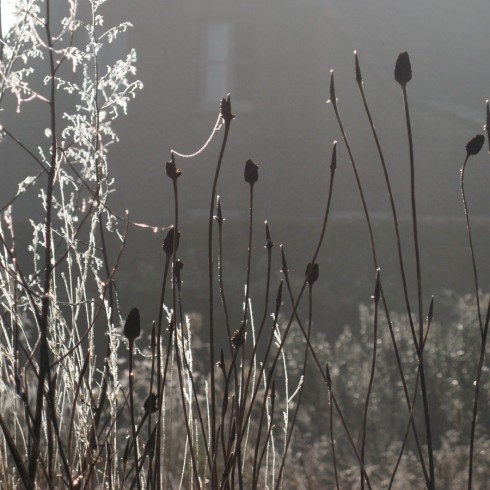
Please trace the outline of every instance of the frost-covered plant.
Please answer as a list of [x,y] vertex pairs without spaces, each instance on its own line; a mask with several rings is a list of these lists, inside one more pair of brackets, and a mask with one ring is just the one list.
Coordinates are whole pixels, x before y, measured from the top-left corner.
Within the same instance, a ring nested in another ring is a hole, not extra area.
[[[11,27],[1,38],[0,80],[1,122],[5,142],[17,158],[29,157],[34,164],[32,172],[21,180],[15,197],[2,207],[0,275],[2,344],[1,446],[4,462],[13,461],[11,473],[4,473],[6,488],[22,484],[26,487],[61,487],[64,482],[73,488],[83,480],[104,481],[117,475],[115,468],[105,465],[106,459],[93,450],[115,445],[118,385],[117,367],[118,329],[121,323],[113,281],[118,259],[105,250],[105,234],[114,232],[123,250],[127,218],[117,218],[108,208],[108,198],[114,187],[108,171],[108,149],[117,139],[112,123],[121,114],[126,114],[128,103],[143,85],[136,78],[136,53],[132,50],[102,66],[100,57],[114,43],[118,43],[130,23],[105,28],[101,7],[104,1],[50,0],[17,0],[11,2],[14,15]],[[27,193],[39,202],[31,216],[32,240],[29,245],[15,241],[15,201]],[[106,332],[107,354],[105,364],[95,365],[94,334],[96,328]],[[101,409],[108,400],[110,422],[102,426]],[[20,259],[27,246],[32,262]]]

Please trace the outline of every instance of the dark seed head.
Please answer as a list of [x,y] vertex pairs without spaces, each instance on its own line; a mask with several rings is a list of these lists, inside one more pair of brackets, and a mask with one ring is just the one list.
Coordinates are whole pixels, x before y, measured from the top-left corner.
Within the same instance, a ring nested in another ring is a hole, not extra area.
[[258,165],[253,162],[253,161],[249,159],[246,163],[245,166],[244,176],[246,182],[252,185],[258,180]]
[[285,274],[289,273],[288,272],[288,267],[286,259],[283,245],[281,245],[281,264],[282,262],[281,271]]
[[155,413],[158,409],[158,398],[156,394],[152,392],[148,396],[144,403],[144,407],[145,413]]
[[330,81],[330,97],[328,102],[332,103],[332,104],[336,105],[337,101],[335,92],[334,75],[334,70],[331,70],[330,72],[331,76]]
[[175,251],[178,249],[180,234],[179,230],[175,235],[175,228],[176,227],[172,226],[167,233],[164,239],[163,245],[163,249],[167,255],[171,255],[173,253],[174,249],[174,239],[175,241]]
[[337,141],[334,141],[333,144],[332,154],[331,158],[331,162],[330,167],[332,172],[334,172],[336,170],[337,164]]
[[476,155],[479,153],[483,146],[485,139],[484,135],[480,134],[478,134],[467,143],[466,147],[466,151],[468,156],[472,155]]
[[231,104],[231,98],[229,93],[226,97],[222,98],[220,105],[221,115],[225,122],[225,123],[229,123],[235,118],[235,114],[232,113]]
[[355,59],[355,66],[356,80],[358,84],[361,84],[362,82],[363,81],[359,63],[357,51],[354,51]]
[[175,262],[175,275],[177,283],[181,284],[181,272],[184,266],[183,262],[180,259]]
[[308,284],[312,285],[316,282],[319,277],[319,266],[316,262],[315,264],[308,263],[305,274]]
[[172,151],[171,157],[171,161],[167,161],[166,164],[166,173],[169,178],[173,180],[176,180],[182,174],[182,170],[177,168],[175,162],[174,154]]
[[234,348],[237,349],[243,346],[245,342],[245,336],[243,328],[239,329],[241,330],[235,330],[235,331],[231,338],[231,342]]
[[222,209],[220,200],[220,196],[217,196],[217,213],[214,217],[215,220],[220,224],[222,224],[224,220],[222,212]]
[[381,290],[380,273],[380,269],[378,268],[376,272],[376,278],[375,289],[374,293],[373,298],[376,303],[378,303],[380,299]]
[[486,104],[486,123],[485,127],[487,134],[487,138],[489,146],[489,153],[490,151],[490,103],[487,99]]
[[129,313],[126,319],[124,326],[123,332],[126,338],[133,341],[140,336],[141,332],[140,319],[140,315],[139,311],[135,306]]
[[394,78],[400,85],[405,86],[412,78],[412,70],[409,56],[407,52],[400,53],[396,62],[394,73]]
[[274,243],[271,238],[269,227],[267,221],[265,222],[266,232],[266,243],[265,248],[267,248],[269,250],[273,248],[274,244]]

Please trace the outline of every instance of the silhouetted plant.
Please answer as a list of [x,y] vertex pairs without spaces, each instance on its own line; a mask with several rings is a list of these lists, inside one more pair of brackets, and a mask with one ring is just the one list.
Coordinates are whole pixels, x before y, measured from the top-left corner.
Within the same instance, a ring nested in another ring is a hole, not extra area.
[[[367,101],[359,60],[355,52],[355,77],[378,154],[389,199],[405,312],[397,313],[388,304],[394,298],[383,289],[383,261],[372,224],[368,200],[342,117],[332,70],[329,101],[352,167],[367,229],[374,286],[371,306],[360,305],[360,332],[354,335],[348,326],[331,345],[319,328],[326,319],[315,319],[314,296],[329,274],[320,273],[323,248],[330,218],[337,166],[337,142],[333,143],[329,166],[325,164],[325,209],[314,249],[304,252],[304,277],[289,269],[285,244],[275,250],[270,227],[266,221],[262,274],[264,290],[258,293],[253,280],[255,216],[255,192],[260,192],[259,165],[247,159],[243,176],[250,192],[245,261],[230,272],[225,259],[225,210],[219,197],[220,177],[234,114],[230,94],[222,98],[218,120],[209,139],[224,126],[221,144],[214,171],[207,224],[207,313],[203,331],[192,321],[185,284],[195,282],[199,272],[183,265],[182,251],[193,247],[180,225],[179,182],[185,180],[184,170],[177,167],[176,158],[191,156],[172,151],[164,170],[172,186],[173,224],[158,229],[162,266],[159,300],[154,313],[120,304],[116,280],[132,221],[112,211],[108,198],[114,187],[108,167],[108,145],[118,140],[111,124],[142,86],[135,78],[135,52],[103,69],[98,61],[98,54],[130,26],[126,23],[104,31],[100,8],[104,1],[90,0],[88,15],[82,13],[76,0],[63,3],[65,18],[55,26],[51,0],[18,1],[15,25],[2,38],[0,102],[12,97],[22,116],[23,104],[46,104],[50,111],[43,124],[44,144],[34,151],[32,143],[11,132],[6,117],[1,126],[6,138],[34,161],[39,170],[22,181],[16,194],[1,211],[0,236],[0,371],[0,471],[3,488],[237,488],[295,488],[304,483],[316,488],[391,487],[474,488],[486,485],[490,472],[481,451],[488,451],[489,399],[479,395],[490,390],[485,361],[490,305],[483,322],[479,298],[489,299],[480,289],[464,183],[465,164],[485,145],[482,133],[468,142],[460,182],[473,268],[474,295],[445,298],[452,319],[442,326],[435,318],[432,296],[424,319],[423,279],[418,232],[414,147],[407,89],[413,75],[409,55],[402,52],[395,63],[394,80],[401,86],[408,143],[415,294],[406,278],[407,266],[389,170]],[[14,203],[21,194],[39,193],[41,216],[32,216],[31,263],[19,262]],[[234,315],[224,282],[228,279],[245,284],[238,315]],[[96,345],[104,336],[107,343],[103,362],[96,361]],[[252,297],[262,295],[263,307],[256,324]],[[275,251],[281,263],[281,281],[272,274]],[[77,32],[88,32],[88,41],[79,46]],[[66,64],[76,68],[74,79],[67,76]],[[61,94],[76,102],[65,107]],[[301,302],[307,294],[307,306],[305,319]],[[486,128],[489,132],[489,106],[486,102]],[[199,341],[206,355],[195,353]],[[128,312],[124,323],[120,312]]]

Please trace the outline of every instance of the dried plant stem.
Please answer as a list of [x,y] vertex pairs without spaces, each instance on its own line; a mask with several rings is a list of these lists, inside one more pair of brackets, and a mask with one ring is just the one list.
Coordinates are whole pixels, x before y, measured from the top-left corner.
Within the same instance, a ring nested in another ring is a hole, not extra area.
[[475,287],[475,295],[477,307],[478,318],[479,322],[480,332],[483,338],[483,323],[481,313],[480,303],[479,296],[479,287],[477,269],[472,236],[471,227],[469,217],[469,212],[466,198],[465,194],[464,183],[464,176],[466,167],[470,154],[467,153],[463,164],[461,170],[460,185],[461,193],[465,216],[471,257],[472,261],[473,274],[473,278]]
[[276,489],[278,489],[283,480],[284,475],[283,475],[286,458],[299,411],[301,405],[307,366],[309,349],[308,342],[310,341],[311,333],[313,308],[312,299],[312,288],[313,284],[309,281],[308,286],[308,324],[306,336],[307,340],[303,362],[301,378],[301,386],[299,389],[298,398],[287,438],[286,444],[278,474],[278,479],[276,485]]
[[486,344],[490,318],[490,300],[487,309],[486,318],[483,331],[480,353],[478,366],[476,375],[472,417],[469,453],[468,478],[468,490],[472,490],[473,474],[474,444],[475,440],[476,424],[478,410],[480,389],[481,383],[481,378],[486,350]]
[[136,475],[137,485],[139,490],[141,490],[141,482],[139,462],[138,449],[138,443],[136,431],[136,425],[134,413],[135,410],[134,405],[134,379],[133,362],[134,340],[129,338],[129,388],[130,406],[131,424],[133,439],[134,454],[135,458]]
[[338,477],[338,465],[336,455],[336,451],[335,446],[336,444],[334,436],[333,415],[333,403],[331,387],[331,380],[328,363],[326,366],[326,373],[328,394],[329,416],[329,422],[330,442],[332,450],[332,459],[334,471],[335,481],[337,490],[340,489]]
[[[209,367],[210,369],[211,416],[211,432],[210,436],[211,446],[211,451],[214,459],[217,451],[216,424],[216,396],[215,375],[214,371],[215,367],[214,313],[214,274],[213,251],[213,232],[212,228],[213,218],[213,213],[216,197],[218,180],[224,154],[231,124],[231,118],[224,118],[225,125],[223,138],[213,181],[210,203],[210,207],[208,225],[208,279],[209,301],[209,331],[210,353]],[[214,470],[211,476],[211,485],[217,486],[217,478],[215,465],[213,465]]]
[[429,473],[429,490],[435,489],[434,461],[431,428],[430,415],[425,374],[423,344],[424,339],[422,305],[422,281],[421,276],[420,253],[418,238],[418,232],[415,187],[415,171],[413,141],[410,116],[406,84],[401,84],[405,111],[405,115],[409,148],[410,170],[412,223],[416,268],[418,311],[419,335],[417,352],[420,368],[421,385],[424,413],[428,451]]
[[[373,347],[371,369],[367,392],[364,406],[361,436],[361,446],[360,455],[362,464],[365,465],[365,454],[366,432],[368,411],[372,388],[374,380],[375,370],[376,365],[378,330],[378,307],[381,291],[380,276],[380,272],[378,268],[376,276],[376,281],[375,292],[373,297],[374,301],[373,339]],[[361,471],[361,489],[364,489],[364,477]]]
[[415,345],[418,345],[415,329],[412,317],[411,308],[408,291],[401,242],[398,219],[394,197],[388,172],[384,155],[367,101],[364,89],[364,84],[359,65],[357,54],[355,52],[356,70],[356,77],[363,104],[364,109],[368,119],[382,167],[386,185],[389,194],[390,204],[394,226],[397,245],[398,258],[403,288],[405,303],[407,311],[407,315]]

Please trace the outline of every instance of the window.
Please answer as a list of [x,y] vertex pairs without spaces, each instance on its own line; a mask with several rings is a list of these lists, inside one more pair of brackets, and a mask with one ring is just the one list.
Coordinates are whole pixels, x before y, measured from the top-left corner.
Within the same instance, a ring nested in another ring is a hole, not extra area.
[[202,38],[202,57],[201,76],[199,82],[199,96],[201,108],[205,110],[214,110],[221,99],[228,93],[232,93],[232,105],[239,110],[248,110],[252,108],[255,75],[254,70],[255,46],[255,32],[254,25],[248,22],[223,22],[210,22],[204,26]]

